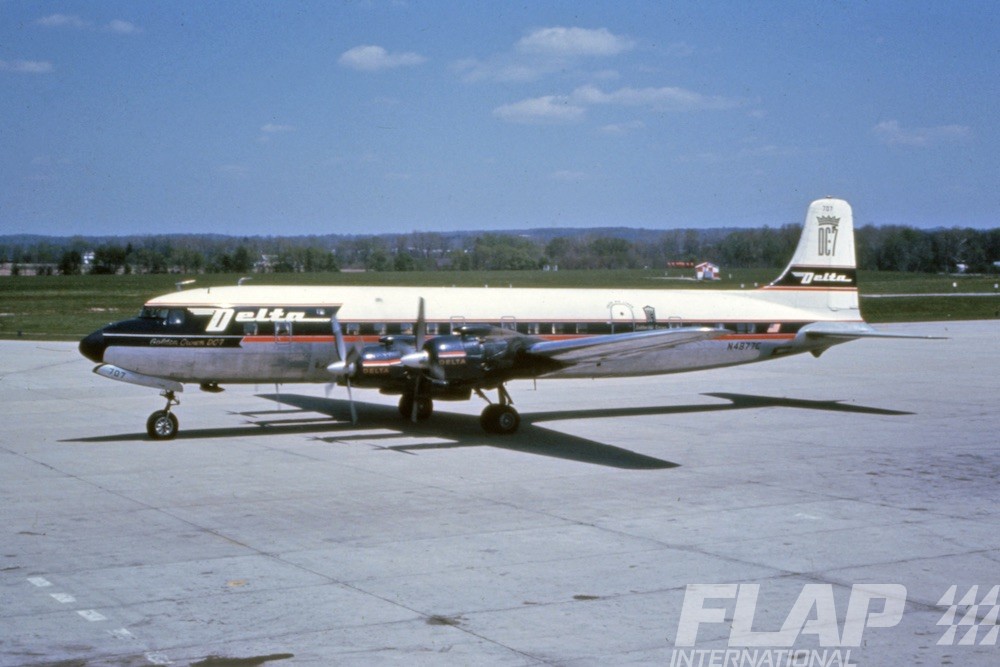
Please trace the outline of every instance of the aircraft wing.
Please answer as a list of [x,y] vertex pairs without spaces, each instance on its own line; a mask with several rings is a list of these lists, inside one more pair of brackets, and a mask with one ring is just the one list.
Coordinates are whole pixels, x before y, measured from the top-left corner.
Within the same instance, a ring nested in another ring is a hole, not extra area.
[[685,327],[673,329],[659,329],[554,341],[540,341],[529,346],[525,351],[529,355],[542,357],[568,364],[586,363],[610,357],[625,358],[643,354],[651,351],[667,349],[678,345],[716,338],[727,333],[727,330],[705,327]]
[[803,327],[798,333],[812,339],[826,339],[841,342],[862,338],[905,339],[942,340],[947,337],[906,334],[896,334],[877,331],[866,323],[818,322]]

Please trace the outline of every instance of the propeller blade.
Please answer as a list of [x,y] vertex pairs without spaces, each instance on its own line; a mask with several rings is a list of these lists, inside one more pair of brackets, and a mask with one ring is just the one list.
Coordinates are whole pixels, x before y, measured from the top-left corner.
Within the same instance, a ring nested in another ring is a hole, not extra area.
[[[446,375],[444,369],[440,364],[437,356],[431,348],[426,351],[427,357],[427,369],[430,376],[434,379],[443,382],[446,380]],[[427,346],[430,348],[433,346]]]
[[419,392],[422,375],[419,374],[415,376],[413,391],[413,398],[411,412],[411,423],[418,423],[418,402]]
[[[361,352],[354,344],[348,351],[345,341],[342,328],[335,313],[331,316],[331,327],[335,342],[339,360],[328,365],[327,370],[336,377],[344,377],[347,390],[352,424],[357,424],[358,419],[355,405],[353,399],[353,394],[350,379],[355,370],[357,359],[361,357]],[[326,393],[328,398],[332,382],[326,386]]]
[[348,377],[346,381],[346,385],[347,391],[350,410],[352,426],[358,423],[357,411],[353,399],[352,389],[351,387],[350,378]]
[[425,304],[424,298],[420,297],[418,301],[418,311],[417,320],[414,333],[415,333],[415,348],[418,350],[422,349],[426,338]]
[[331,326],[335,341],[338,355],[338,358],[343,361],[346,356],[346,348],[342,329],[336,314],[334,313],[331,318]]

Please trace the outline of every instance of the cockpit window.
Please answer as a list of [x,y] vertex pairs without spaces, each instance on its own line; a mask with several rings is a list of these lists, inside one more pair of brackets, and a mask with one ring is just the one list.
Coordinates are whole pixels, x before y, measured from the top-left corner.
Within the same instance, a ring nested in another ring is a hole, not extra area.
[[140,318],[148,320],[155,320],[162,324],[178,326],[184,324],[185,320],[185,313],[184,309],[176,309],[156,308],[147,306],[142,308],[139,314]]
[[170,312],[168,309],[160,308],[155,308],[146,306],[141,309],[139,317],[145,319],[156,319],[166,321]]

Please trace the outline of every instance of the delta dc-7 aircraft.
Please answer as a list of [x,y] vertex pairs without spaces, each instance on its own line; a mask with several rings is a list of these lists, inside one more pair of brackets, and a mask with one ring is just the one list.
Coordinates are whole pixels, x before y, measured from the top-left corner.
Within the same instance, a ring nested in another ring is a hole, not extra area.
[[[828,197],[811,203],[795,254],[785,271],[772,284],[753,290],[600,289],[230,286],[183,290],[151,299],[136,318],[110,324],[81,340],[82,355],[100,364],[93,371],[107,378],[159,389],[167,404],[148,418],[147,433],[153,439],[173,439],[179,428],[173,409],[184,383],[196,383],[205,391],[218,392],[225,383],[335,383],[347,388],[352,421],[357,421],[351,387],[375,388],[384,394],[398,395],[400,415],[415,422],[430,418],[434,400],[469,400],[474,393],[488,402],[480,421],[486,431],[505,435],[517,431],[521,419],[505,386],[509,380],[524,378],[591,378],[667,374],[762,361],[809,351],[816,356],[836,344],[863,337],[896,337],[876,332],[860,317],[852,212],[848,202]],[[495,402],[483,392],[496,390]]]

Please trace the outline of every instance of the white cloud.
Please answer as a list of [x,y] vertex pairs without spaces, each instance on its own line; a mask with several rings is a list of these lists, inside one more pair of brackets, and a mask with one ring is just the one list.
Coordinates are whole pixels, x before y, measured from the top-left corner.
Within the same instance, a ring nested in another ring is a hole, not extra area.
[[586,109],[580,106],[572,104],[566,96],[543,96],[501,106],[493,110],[493,114],[502,120],[510,122],[535,124],[536,123],[560,123],[571,122],[581,119]]
[[901,145],[915,147],[925,147],[936,144],[964,139],[970,134],[970,127],[961,125],[948,125],[918,128],[903,128],[896,119],[878,123],[873,130],[883,143],[890,145]]
[[51,62],[43,61],[25,61],[23,60],[9,61],[0,60],[0,71],[33,74],[46,74],[54,71],[54,67]]
[[105,30],[119,34],[125,35],[128,34],[136,34],[142,31],[132,23],[127,21],[117,19],[111,21],[105,26]]
[[[554,27],[538,29],[528,34],[515,43],[511,51],[494,55],[484,60],[471,58],[458,61],[452,66],[466,82],[493,81],[502,82],[525,82],[537,80],[545,76],[575,70],[580,60],[589,57],[605,57],[617,55],[634,47],[634,42],[628,38],[615,35],[603,28],[595,30],[579,28]],[[601,78],[614,78],[620,75],[614,70],[604,70],[594,76]]]
[[81,17],[74,15],[60,14],[56,13],[37,20],[36,24],[47,27],[67,27],[77,29],[88,29],[93,27],[92,23],[81,18]]
[[296,126],[268,123],[260,127],[261,134],[256,141],[263,144],[269,143],[274,135],[285,133],[293,132],[297,130]]
[[756,161],[766,159],[780,159],[785,160],[801,155],[803,151],[799,148],[766,143],[755,137],[750,137],[745,139],[738,145],[727,147],[726,151],[705,151],[698,153],[678,156],[679,161],[683,163],[728,164],[749,160]]
[[594,86],[588,85],[576,89],[571,98],[580,103],[598,105],[642,106],[662,111],[679,111],[727,109],[739,106],[740,102],[734,99],[716,96],[706,96],[696,92],[676,87],[642,88],[623,87],[615,91],[606,93]]
[[534,81],[545,75],[557,70],[558,66],[551,63],[528,63],[512,61],[505,56],[500,56],[488,61],[481,61],[474,59],[464,59],[453,64],[452,69],[459,73],[464,81],[469,82],[492,81],[507,83],[516,83]]
[[[595,86],[589,85],[577,88],[571,95],[552,95],[529,99],[494,109],[494,115],[505,121],[526,123],[575,121],[582,118],[588,106],[604,105],[613,106],[643,107],[655,111],[684,111],[729,109],[739,106],[741,102],[737,100],[718,96],[707,96],[677,87],[641,88],[624,87],[611,92],[605,92]],[[631,127],[609,125],[604,128],[606,132],[619,133],[635,128],[634,122]]]
[[515,50],[519,52],[564,57],[595,56],[612,56],[634,48],[634,42],[626,37],[614,35],[605,28],[591,29],[572,27],[553,27],[537,29],[519,40],[515,45]]
[[641,130],[645,128],[646,126],[644,122],[639,120],[629,122],[608,124],[600,128],[600,131],[605,134],[612,135],[622,135]]
[[343,53],[337,61],[343,66],[362,71],[375,71],[399,67],[420,65],[427,60],[417,53],[408,52],[396,53],[390,53],[381,46],[371,45],[363,45],[351,49]]
[[[94,30],[99,29],[94,22],[83,18],[77,15],[60,14],[56,13],[39,19],[35,23],[41,26],[52,28],[67,28],[77,30]],[[104,31],[123,35],[140,33],[141,29],[131,22],[119,19],[115,19],[100,27]]]

